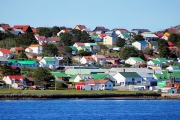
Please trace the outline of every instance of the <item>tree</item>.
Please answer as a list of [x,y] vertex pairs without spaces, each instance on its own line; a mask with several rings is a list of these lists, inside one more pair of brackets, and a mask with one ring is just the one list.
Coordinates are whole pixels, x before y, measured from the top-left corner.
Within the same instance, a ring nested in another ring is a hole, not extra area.
[[82,31],[81,34],[80,38],[81,38],[80,42],[87,43],[94,43],[94,41],[89,35],[86,31]]
[[19,36],[18,35],[16,42],[17,40],[18,45],[24,46],[28,46],[32,44],[37,44],[38,43],[36,39],[33,34],[33,33],[28,32],[23,34]]
[[72,41],[73,37],[71,34],[67,33],[62,33],[60,36],[61,41],[63,42],[65,46],[69,46],[72,45]]
[[81,50],[79,50],[78,53],[78,55],[85,56],[91,56],[92,54],[92,52]]
[[170,50],[169,50],[167,41],[166,41],[163,39],[158,39],[157,42],[158,48],[159,56],[162,57],[168,58],[170,55]]
[[72,48],[68,46],[66,46],[65,49],[66,52],[71,54],[72,52]]
[[105,45],[100,44],[99,46],[102,51],[103,49],[103,53],[105,56],[105,53],[108,49],[109,48]]
[[58,55],[58,51],[57,47],[53,44],[47,44],[43,45],[43,47],[42,54],[46,56],[53,56]]
[[140,35],[137,35],[133,36],[133,37],[131,41],[132,43],[136,41],[144,41],[146,39],[142,38],[144,37]]
[[21,52],[19,56],[19,58],[28,59],[28,58],[25,52]]
[[151,55],[153,54],[153,49],[151,49],[148,47],[146,47],[143,52],[144,54]]
[[119,54],[121,59],[128,59],[130,57],[138,57],[139,55],[137,50],[133,47],[125,47],[121,50],[120,54]]
[[4,76],[13,75],[19,75],[20,74],[19,71],[17,71],[10,66],[6,64],[2,65],[4,66],[1,66],[2,75]]
[[45,27],[42,27],[38,28],[38,29],[37,33],[41,36],[51,37],[52,36],[52,32],[50,28]]
[[168,41],[172,42],[174,45],[177,45],[180,40],[180,35],[178,34],[171,34],[169,38],[168,37]]
[[36,69],[35,68],[33,76],[35,80],[35,84],[39,84],[38,83],[45,85],[52,80],[56,79],[54,77],[47,68],[44,68],[40,67]]
[[57,36],[57,34],[60,30],[59,27],[55,26],[52,28],[51,27],[51,31],[53,35],[53,36]]
[[7,38],[0,41],[0,48],[10,49],[11,48],[15,46],[17,46],[17,44],[16,39],[11,38]]
[[125,44],[125,40],[120,37],[118,37],[116,41],[116,46],[121,47],[123,47]]
[[145,58],[143,52],[140,50],[138,50],[138,57],[141,57],[139,58],[144,59]]

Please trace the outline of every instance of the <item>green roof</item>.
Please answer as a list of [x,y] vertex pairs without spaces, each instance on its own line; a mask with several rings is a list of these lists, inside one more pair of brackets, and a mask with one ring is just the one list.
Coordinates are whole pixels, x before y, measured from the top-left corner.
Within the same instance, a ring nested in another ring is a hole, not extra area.
[[157,58],[155,59],[162,63],[165,62],[167,62],[167,59],[165,58]]
[[122,33],[122,34],[125,38],[129,38],[131,36],[127,33]]
[[138,62],[144,62],[144,60],[143,60],[139,57],[130,57],[133,59]]
[[93,36],[90,37],[94,39],[101,38],[99,36],[95,35]]
[[56,77],[69,77],[69,76],[63,73],[59,72],[51,72],[52,75]]
[[73,51],[77,51],[78,49],[74,46],[69,46]]
[[75,79],[77,75],[73,75],[69,80],[70,81],[74,81],[74,79]]
[[81,46],[82,49],[84,49],[84,48],[90,51],[91,47],[89,46]]
[[46,61],[49,61],[54,62],[56,60],[53,58],[42,58]]
[[179,69],[179,67],[177,66],[170,66],[174,69]]
[[8,60],[8,63],[13,63],[17,61],[18,60]]
[[108,75],[106,74],[92,74],[93,78],[97,80],[103,79]]
[[141,76],[135,72],[119,72],[120,74],[126,78],[141,78]]
[[34,60],[18,60],[18,63],[23,65],[24,64],[33,64],[37,62]]
[[150,60],[155,64],[162,64],[157,60]]
[[159,80],[169,80],[170,78],[170,76],[177,78],[180,78],[180,72],[169,72],[171,73],[164,71],[160,74],[155,74],[156,78]]

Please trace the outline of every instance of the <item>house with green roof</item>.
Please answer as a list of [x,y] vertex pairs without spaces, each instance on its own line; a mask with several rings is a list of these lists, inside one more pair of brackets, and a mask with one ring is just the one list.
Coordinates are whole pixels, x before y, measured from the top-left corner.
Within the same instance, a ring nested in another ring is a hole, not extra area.
[[15,66],[21,68],[38,68],[39,66],[39,62],[38,62],[35,60],[8,60],[8,64],[11,66]]
[[55,78],[56,80],[63,81],[69,81],[70,76],[67,75],[61,72],[51,72],[51,73]]
[[116,86],[121,86],[136,85],[142,85],[142,81],[143,79],[138,73],[134,72],[120,72],[118,73],[113,76],[116,81]]
[[75,55],[79,54],[78,53],[78,51],[77,47],[73,46],[69,46],[72,50],[72,54]]
[[91,38],[96,42],[102,42],[102,38],[97,35],[92,35]]
[[147,62],[147,67],[152,66],[157,66],[162,67],[162,63],[155,59],[153,60],[151,60]]
[[174,82],[180,82],[180,71],[166,72],[168,71],[162,71],[161,73],[157,74],[155,74],[153,75],[156,80],[161,81],[167,81],[171,82],[172,79],[174,79]]
[[92,74],[92,77],[96,80],[102,80],[106,78],[107,76],[108,78],[108,74]]
[[53,69],[55,69],[59,66],[56,66],[56,59],[53,57],[43,57],[45,58],[41,59],[39,63],[40,63],[40,67],[48,68]]
[[104,73],[108,71],[108,69],[67,69],[65,72],[65,74],[69,75],[73,75],[84,74],[93,74]]
[[170,66],[166,68],[166,69],[170,71],[175,70],[180,70],[178,66]]
[[144,60],[139,57],[131,57],[124,62],[127,64],[134,65],[138,65],[144,62]]
[[156,60],[157,60],[161,63],[168,63],[167,59],[165,58],[156,58]]

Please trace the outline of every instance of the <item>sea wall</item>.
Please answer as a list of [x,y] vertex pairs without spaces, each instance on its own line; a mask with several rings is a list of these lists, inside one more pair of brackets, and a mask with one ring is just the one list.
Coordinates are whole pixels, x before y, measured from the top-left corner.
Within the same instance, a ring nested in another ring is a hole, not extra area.
[[117,98],[122,99],[135,99],[135,98],[139,99],[143,98],[141,99],[159,99],[161,98],[161,94],[147,94],[137,93],[135,94],[49,94],[51,95],[46,94],[42,95],[38,94],[4,94],[0,95],[0,99],[3,100],[3,99],[7,100],[11,100],[26,99],[81,99],[92,98],[92,99],[96,98],[100,99],[101,98],[109,98],[116,99],[114,98],[119,99]]

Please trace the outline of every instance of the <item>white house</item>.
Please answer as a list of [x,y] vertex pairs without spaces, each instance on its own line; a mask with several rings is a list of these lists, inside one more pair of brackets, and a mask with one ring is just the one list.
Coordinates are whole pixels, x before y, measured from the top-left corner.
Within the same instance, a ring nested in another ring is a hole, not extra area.
[[162,67],[162,63],[157,60],[151,60],[147,62],[147,67],[152,66],[157,66]]
[[25,52],[32,53],[34,53],[38,54],[42,53],[42,49],[43,49],[41,45],[37,44],[32,44],[27,48],[26,47]]
[[83,44],[85,43],[80,42],[75,42],[73,46],[78,47],[86,46]]
[[78,74],[74,79],[73,83],[74,82],[80,82],[82,80],[86,81],[94,79],[92,75],[91,74],[81,75]]
[[141,85],[142,84],[142,80],[143,80],[141,76],[135,72],[120,72],[118,73],[113,76],[116,80],[116,85],[119,86],[136,85]]
[[146,41],[154,41],[158,39],[158,36],[154,35],[156,34],[150,33],[143,33],[141,34]]
[[96,62],[102,64],[100,65],[106,64],[106,59],[104,55],[92,55],[92,57]]
[[133,42],[132,45],[133,46],[139,50],[143,50],[149,46],[149,44],[145,41],[135,41],[137,42]]
[[1,64],[5,64],[6,63],[7,64],[8,63],[8,59],[6,57],[2,56],[0,56],[0,62]]
[[126,64],[135,65],[139,65],[139,64],[144,62],[144,60],[143,60],[139,57],[131,57],[125,61]]
[[15,83],[23,83],[21,84],[26,85],[26,81],[24,77],[25,76],[12,75],[7,76],[3,77],[3,82],[4,80],[6,84],[10,84],[11,85]]
[[105,36],[103,39],[103,45],[113,46],[116,40],[111,36]]
[[52,69],[56,69],[57,65],[56,67],[57,63],[57,60],[53,57],[44,57],[44,58],[40,60],[39,64],[41,64],[38,66],[42,67],[46,67]]
[[91,64],[95,63],[95,60],[90,56],[84,56],[80,59],[80,63],[83,64]]
[[113,83],[111,81],[107,80],[90,80],[85,83],[87,84],[91,86],[92,86],[92,90],[112,90],[113,88]]
[[7,57],[5,58],[11,59],[13,56],[13,54],[10,50],[6,49],[0,49],[0,56]]
[[39,67],[39,63],[37,61],[33,60],[8,60],[8,64],[11,66],[15,66],[21,68],[38,68]]

